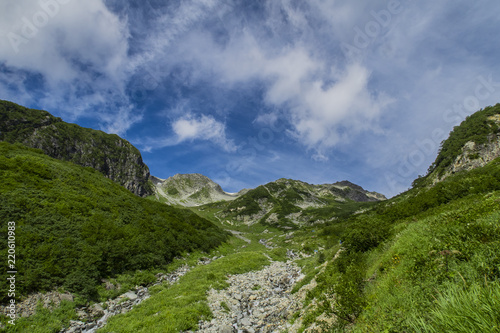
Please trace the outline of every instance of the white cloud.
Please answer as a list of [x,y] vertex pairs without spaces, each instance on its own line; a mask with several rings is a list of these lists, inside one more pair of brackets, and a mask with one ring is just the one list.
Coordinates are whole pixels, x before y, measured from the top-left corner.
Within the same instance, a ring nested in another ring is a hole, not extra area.
[[347,140],[362,131],[371,130],[376,130],[376,122],[383,108],[391,101],[385,97],[374,98],[367,87],[370,73],[367,69],[357,63],[349,66],[331,86],[325,87],[323,81],[311,81],[304,89],[301,96],[297,98],[297,106],[291,110],[295,136],[302,142],[310,148],[316,148],[319,153]]
[[69,82],[79,77],[80,70],[75,64],[88,66],[88,70],[94,71],[114,79],[119,82],[128,47],[126,23],[109,11],[101,0],[76,1],[46,0],[19,0],[14,4],[7,2],[0,3],[0,12],[4,13],[0,25],[0,58],[7,66],[29,70],[43,74],[48,83],[55,85],[60,82]]
[[131,106],[124,106],[119,108],[112,114],[105,112],[101,112],[96,115],[100,120],[104,122],[104,131],[108,133],[112,133],[120,135],[124,135],[127,130],[134,124],[140,122],[143,118],[143,113],[135,109]]
[[176,142],[181,143],[186,141],[203,140],[210,141],[220,146],[227,151],[234,151],[236,148],[232,140],[228,140],[226,137],[225,128],[224,124],[215,120],[212,116],[202,115],[198,117],[191,114],[185,116],[176,120],[172,124],[172,129],[176,136]]
[[[212,115],[195,115],[188,110],[186,114],[171,121],[170,128],[172,134],[161,138],[155,138],[151,137],[133,140],[135,143],[142,147],[143,150],[148,152],[159,148],[178,145],[187,142],[194,143],[192,142],[208,141],[218,146],[227,152],[234,152],[237,148],[233,140],[227,138],[226,131],[226,126],[223,122],[217,121]],[[161,114],[166,116],[166,111]],[[181,108],[185,109],[185,103]]]
[[[149,67],[162,70],[151,71],[157,84],[167,77],[174,66],[182,64],[191,66],[191,80],[203,80],[210,78],[213,84],[233,87],[242,83],[258,80],[265,85],[265,103],[282,110],[279,114],[291,124],[293,136],[304,145],[322,154],[347,137],[338,132],[341,127],[355,134],[370,128],[370,123],[376,119],[385,103],[372,97],[368,89],[369,71],[361,65],[332,67],[332,61],[316,53],[320,41],[316,37],[308,16],[335,12],[352,15],[352,8],[345,5],[332,6],[321,0],[311,2],[305,11],[288,0],[266,3],[263,26],[245,20],[243,29],[232,29],[232,24],[242,24],[233,20],[232,8],[223,2],[214,0],[184,1],[177,7],[167,5],[147,29],[147,39],[138,43],[140,51],[128,56],[130,32],[126,16],[119,17],[108,9],[102,0],[75,1],[49,0],[20,0],[15,3],[6,2],[0,3],[0,12],[9,13],[0,23],[0,61],[10,68],[28,70],[42,75],[51,92],[38,102],[49,109],[67,105],[70,120],[83,116],[98,116],[103,122],[103,129],[123,133],[141,118],[134,110],[125,91],[125,86],[133,77]],[[216,142],[214,133],[224,128],[212,118],[192,118],[180,118],[173,128],[180,141],[200,139]],[[217,15],[227,24],[228,42],[219,45],[200,23]],[[7,38],[14,33],[22,38],[18,45]],[[289,32],[288,39],[280,40],[278,36]],[[338,14],[329,22],[338,24]],[[39,17],[47,17],[46,22],[38,22]],[[218,142],[228,150],[232,146]],[[190,130],[198,136],[189,136]],[[87,94],[82,98],[82,90]]]
[[[77,1],[71,0],[19,0],[15,2],[0,1],[0,12],[2,16],[0,23],[0,63],[7,67],[15,75],[22,77],[28,73],[42,77],[44,96],[29,96],[19,93],[9,93],[20,103],[29,103],[36,98],[38,106],[50,110],[55,110],[67,120],[72,121],[81,116],[96,116],[104,120],[102,127],[123,134],[132,124],[141,118],[134,115],[125,88],[129,73],[127,65],[128,35],[127,21],[120,18],[109,10],[102,0]],[[5,83],[1,83],[0,91],[6,89]]]
[[[315,150],[323,160],[329,149],[364,131],[376,129],[376,122],[382,111],[390,100],[382,94],[376,98],[369,88],[370,71],[359,63],[350,64],[344,68],[328,67],[328,62],[323,59],[314,57],[313,51],[301,43],[278,51],[268,49],[248,32],[233,36],[230,42],[223,48],[213,43],[205,33],[195,32],[183,41],[176,58],[200,66],[198,75],[210,75],[217,78],[221,84],[234,87],[241,83],[257,80],[263,82],[265,87],[265,102],[270,106],[278,108],[293,128],[292,136],[308,148]],[[259,115],[254,122],[261,123],[275,122],[276,115]]]

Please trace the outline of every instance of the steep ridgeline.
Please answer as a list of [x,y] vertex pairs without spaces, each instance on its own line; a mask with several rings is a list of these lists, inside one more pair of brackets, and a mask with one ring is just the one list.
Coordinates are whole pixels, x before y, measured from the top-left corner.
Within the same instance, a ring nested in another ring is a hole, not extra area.
[[343,181],[332,184],[313,185],[301,181],[286,179],[280,179],[249,191],[233,201],[218,206],[222,209],[219,214],[220,218],[229,223],[242,223],[250,225],[257,222],[290,228],[302,225],[306,223],[320,223],[334,219],[347,210],[357,210],[363,208],[361,203],[370,203],[386,199],[384,195],[374,192],[368,192],[361,187],[347,181]]
[[425,181],[422,179],[417,180],[415,184],[424,183],[435,184],[453,174],[462,171],[468,171],[485,165],[500,156],[500,104],[496,104],[479,111],[467,117],[460,125],[455,127],[448,138],[442,143],[440,151],[435,161],[431,166]]
[[14,103],[0,100],[0,140],[12,143],[21,143],[29,147],[40,149],[46,154],[54,158],[71,162],[83,166],[92,167],[137,195],[144,197],[152,194],[153,190],[149,182],[149,168],[144,164],[140,152],[127,141],[116,135],[107,134],[101,131],[81,127],[75,124],[69,124],[45,111],[25,108]]
[[207,177],[200,174],[177,174],[167,179],[162,179],[152,176],[151,179],[155,187],[157,196],[160,200],[172,205],[179,205],[189,207],[202,205],[219,201],[227,201],[236,199],[247,190],[243,190],[237,193],[228,193],[222,190],[220,186]]

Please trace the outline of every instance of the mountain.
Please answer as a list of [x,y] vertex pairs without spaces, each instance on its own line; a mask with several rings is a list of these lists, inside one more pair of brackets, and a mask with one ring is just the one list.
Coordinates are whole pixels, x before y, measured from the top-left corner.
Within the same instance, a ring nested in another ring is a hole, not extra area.
[[[125,147],[107,142],[117,137],[65,123],[43,111],[29,110],[2,101],[0,144],[0,220],[5,221],[0,228],[0,254],[7,258],[15,232],[16,303],[32,292],[55,290],[74,293],[74,301],[62,303],[52,311],[49,299],[42,299],[34,316],[17,319],[15,326],[7,326],[7,317],[0,315],[0,330],[34,332],[71,331],[96,327],[87,315],[93,309],[113,309],[113,314],[129,312],[109,318],[103,332],[195,331],[208,326],[214,331],[279,327],[292,331],[379,332],[497,332],[500,325],[500,169],[499,144],[500,104],[479,111],[469,117],[451,132],[426,176],[417,179],[410,190],[390,199],[347,181],[317,185],[284,178],[234,194],[224,192],[218,184],[199,174],[177,175],[165,180],[150,177],[157,197],[140,198],[94,169],[68,162],[73,158],[95,160],[101,153],[88,147],[105,145],[111,156]],[[0,275],[0,312],[4,312],[11,284],[6,269]],[[131,298],[139,297],[139,286],[148,286],[151,296],[139,306]],[[59,151],[56,159],[23,144]],[[298,303],[289,308],[284,299]],[[278,262],[283,262],[283,270],[275,270]],[[171,205],[193,206],[188,209],[176,208]],[[230,238],[227,229],[236,236]]]
[[455,127],[446,140],[442,142],[439,153],[435,161],[429,169],[426,184],[435,183],[443,180],[453,174],[462,171],[466,171],[483,166],[500,156],[500,103],[476,112],[465,119],[460,125]]
[[[112,277],[125,272],[160,267],[168,264],[176,257],[191,251],[207,251],[221,244],[227,237],[226,233],[205,219],[187,210],[179,209],[137,196],[93,169],[49,157],[40,151],[17,144],[0,142],[0,214],[1,225],[0,253],[7,258],[7,221],[15,222],[16,260],[16,295],[26,295],[33,292],[50,290],[61,286],[70,291],[91,298],[96,295],[96,289],[103,278]],[[0,301],[5,300],[9,290],[6,269],[0,275]]]
[[318,223],[333,219],[346,208],[361,207],[360,203],[371,203],[387,199],[382,194],[367,191],[359,186],[347,181],[343,181],[332,184],[313,185],[301,181],[282,178],[251,190],[230,202],[218,205],[221,209],[219,217],[231,223],[243,223],[249,225],[259,222],[266,224],[271,224],[288,228],[293,228],[308,223]]
[[117,182],[135,194],[143,197],[153,194],[153,190],[149,180],[150,173],[148,167],[144,164],[140,152],[127,141],[118,136],[64,122],[59,118],[52,116],[48,111],[29,109],[7,101],[0,100],[0,141],[5,141],[11,143],[21,143],[26,146],[40,149],[46,154],[54,158],[93,168],[97,170],[107,177]]
[[[191,208],[234,232],[241,239],[228,256],[240,254],[237,263],[248,263],[250,255],[263,252],[268,258],[299,264],[305,277],[296,284],[290,295],[300,297],[299,306],[288,312],[284,302],[274,303],[275,312],[259,318],[266,310],[261,304],[272,304],[258,276],[273,282],[273,271],[253,269],[249,279],[238,274],[226,287],[227,298],[213,297],[220,294],[194,278],[230,274],[218,263],[206,265],[188,280],[181,281],[177,293],[170,287],[165,293],[152,297],[151,302],[124,317],[116,318],[105,331],[112,332],[127,327],[127,331],[146,332],[157,329],[174,332],[199,329],[203,320],[215,331],[231,330],[233,323],[239,329],[267,327],[277,324],[274,318],[279,317],[281,325],[288,320],[290,332],[442,332],[446,333],[497,332],[500,325],[500,205],[500,158],[482,151],[494,152],[495,130],[489,114],[486,118],[488,127],[467,121],[458,126],[446,141],[430,172],[451,172],[445,178],[420,186],[425,177],[419,179],[413,188],[389,200],[358,202],[383,198],[346,181],[333,184],[313,185],[294,180],[282,179],[257,187],[231,201],[223,201]],[[468,153],[462,149],[470,141],[481,146],[479,153],[484,162],[452,173],[449,168],[459,159]],[[215,316],[205,319],[204,315],[192,316],[201,300],[208,303]],[[294,279],[293,275],[284,274],[269,291],[283,290],[285,284],[279,281]],[[192,296],[189,313],[184,303],[164,305],[166,300],[185,299]],[[194,298],[192,294],[201,289],[200,295],[210,295],[206,298]],[[145,323],[144,318],[152,313],[159,313]],[[216,324],[227,317],[227,325]],[[284,231],[271,226],[296,229]]]
[[168,204],[189,207],[209,205],[219,208],[219,217],[237,223],[252,224],[257,222],[295,227],[307,222],[312,223],[325,222],[327,212],[334,214],[327,218],[335,218],[344,207],[359,206],[351,204],[376,202],[387,199],[382,194],[366,191],[360,186],[347,181],[343,181],[332,184],[313,185],[301,181],[288,179],[280,179],[250,190],[244,189],[236,193],[228,193],[222,190],[221,186],[202,174],[177,174],[165,180],[152,176],[151,179],[155,187],[157,200]]
[[157,197],[167,204],[191,207],[219,201],[225,201],[234,200],[247,190],[243,190],[237,193],[230,193],[223,191],[220,186],[207,177],[200,174],[177,174],[167,179],[162,179],[152,176],[151,178],[152,182],[155,187]]

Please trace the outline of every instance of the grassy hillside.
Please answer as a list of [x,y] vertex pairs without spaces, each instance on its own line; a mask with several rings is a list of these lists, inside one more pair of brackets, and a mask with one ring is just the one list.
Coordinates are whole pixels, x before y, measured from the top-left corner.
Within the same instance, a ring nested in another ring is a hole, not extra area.
[[500,158],[485,167],[453,175],[432,188],[411,190],[400,196],[379,204],[368,213],[353,216],[342,222],[342,226],[332,223],[324,228],[323,235],[340,239],[344,249],[339,258],[329,263],[324,273],[318,278],[319,284],[308,296],[310,301],[314,298],[320,305],[310,316],[315,319],[323,313],[338,318],[335,328],[340,331],[375,332],[500,332],[500,192]]
[[[16,221],[18,279],[16,287],[23,294],[60,286],[89,298],[95,297],[101,279],[129,271],[164,266],[184,252],[193,252],[190,256],[173,261],[191,261],[192,270],[173,285],[163,284],[151,288],[152,297],[128,313],[113,317],[101,332],[176,332],[196,329],[200,320],[214,318],[208,306],[207,290],[227,288],[227,276],[263,268],[270,259],[284,261],[293,258],[306,275],[291,292],[305,295],[303,306],[290,320],[301,329],[322,327],[328,332],[500,332],[500,158],[473,170],[455,172],[436,184],[419,178],[411,190],[389,200],[377,202],[355,202],[361,192],[345,187],[318,186],[314,189],[307,183],[283,179],[259,187],[231,202],[220,202],[192,208],[198,215],[137,197],[92,169],[53,159],[36,150],[0,142],[0,218],[2,222],[0,250],[6,256],[6,221]],[[444,142],[430,173],[443,172],[460,155],[465,142],[485,143],[499,130],[495,120],[500,110],[499,103],[467,118]],[[63,304],[60,308],[42,318],[64,319],[75,318],[74,310]],[[19,320],[22,327],[40,327],[39,332],[55,332],[60,329],[41,327],[39,318]],[[196,265],[199,256],[214,249],[210,255],[221,257],[207,265]],[[232,237],[220,247],[228,235],[215,225],[233,230],[240,238]],[[6,296],[6,273],[0,273],[0,292]],[[154,272],[150,270],[144,273],[154,278]]]
[[144,164],[139,150],[125,140],[114,134],[108,134],[101,131],[81,127],[77,125],[64,122],[59,118],[54,117],[48,111],[29,109],[11,102],[0,100],[0,141],[5,141],[11,143],[22,143],[27,146],[43,150],[45,154],[58,159],[72,162],[84,166],[90,166],[140,196],[146,196],[153,193],[152,185],[148,182],[149,176],[149,168]]
[[[227,238],[225,233],[206,220],[188,211],[172,208],[163,204],[140,198],[102,175],[93,169],[50,158],[40,151],[0,141],[0,218],[2,222],[0,232],[0,253],[7,258],[7,221],[14,221],[16,225],[16,267],[18,271],[16,288],[19,295],[61,286],[69,290],[91,298],[96,294],[96,286],[102,278],[132,270],[158,267],[167,264],[175,257],[185,252],[196,250],[206,251],[218,245]],[[7,297],[6,273],[1,271],[0,296]]]

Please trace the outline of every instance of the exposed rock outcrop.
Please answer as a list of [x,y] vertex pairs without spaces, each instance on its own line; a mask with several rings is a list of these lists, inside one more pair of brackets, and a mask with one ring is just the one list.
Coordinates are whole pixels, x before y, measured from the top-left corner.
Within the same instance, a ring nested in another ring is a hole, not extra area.
[[451,173],[456,172],[464,170],[469,170],[483,166],[495,159],[500,157],[500,136],[490,136],[487,144],[477,145],[473,142],[469,141],[463,148],[463,154],[456,159],[451,168]]
[[[500,157],[500,133],[497,132],[486,135],[484,140],[479,144],[474,141],[467,141],[462,147],[460,151],[449,166],[448,166],[440,173],[434,172],[430,174],[431,184],[435,184],[445,179],[452,174],[463,171],[469,171],[473,169],[482,167],[495,159]],[[488,117],[486,119],[500,127],[500,114],[496,114]],[[498,104],[495,109],[500,109]],[[465,126],[463,123],[461,126]]]

